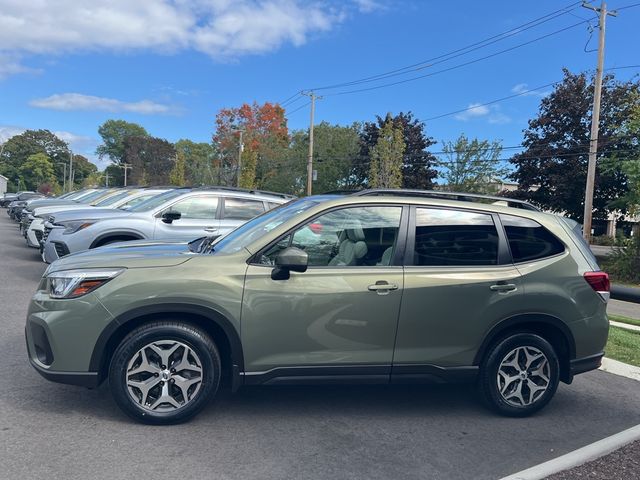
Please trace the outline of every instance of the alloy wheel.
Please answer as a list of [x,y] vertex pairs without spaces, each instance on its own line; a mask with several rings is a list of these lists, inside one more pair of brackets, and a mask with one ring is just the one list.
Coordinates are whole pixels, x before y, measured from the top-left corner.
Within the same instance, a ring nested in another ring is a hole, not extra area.
[[125,375],[127,388],[133,400],[145,409],[155,412],[169,412],[182,408],[192,401],[199,393],[203,378],[202,362],[194,350],[184,343],[172,340],[162,340],[150,343],[138,350],[129,361]]
[[526,407],[533,404],[541,398],[547,390],[550,384],[550,365],[548,359],[540,349],[530,346],[521,346],[511,350],[502,360],[497,371],[497,382],[498,390],[505,402],[514,407]]

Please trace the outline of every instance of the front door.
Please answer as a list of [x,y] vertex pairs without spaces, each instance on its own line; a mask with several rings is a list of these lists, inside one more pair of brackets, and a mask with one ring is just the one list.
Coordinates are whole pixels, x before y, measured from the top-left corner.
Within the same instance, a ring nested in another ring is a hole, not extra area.
[[[492,325],[519,310],[519,300],[523,292],[521,276],[510,260],[504,237],[495,223],[496,217],[487,213],[449,209],[416,207],[412,213],[406,259],[405,282],[394,361],[394,373],[405,372],[420,373],[419,366],[459,367],[472,365],[476,353],[486,333]],[[408,369],[396,368],[401,366],[414,366]]]
[[[153,238],[161,240],[184,240],[188,241],[205,236],[215,236],[219,235],[219,222],[217,215],[219,197],[211,195],[200,195],[198,196],[193,196],[180,200],[159,214],[156,220],[156,225]],[[160,216],[167,211],[178,212],[182,215],[180,218],[170,223],[166,223]]]
[[[403,206],[367,206],[333,210],[317,217],[265,248],[248,268],[245,283],[242,312],[242,337],[247,375],[288,367],[355,367],[344,373],[373,373],[389,377],[403,285],[403,269],[400,263],[401,253],[397,249]],[[271,273],[277,253],[290,245],[305,250],[309,257],[309,267],[305,273],[291,273],[289,280],[271,280]],[[321,375],[322,368],[310,369]]]

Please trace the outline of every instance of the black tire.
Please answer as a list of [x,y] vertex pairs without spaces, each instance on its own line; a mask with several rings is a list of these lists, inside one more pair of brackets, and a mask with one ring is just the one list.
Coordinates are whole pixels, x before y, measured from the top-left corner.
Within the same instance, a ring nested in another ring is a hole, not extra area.
[[[560,373],[558,356],[550,343],[539,335],[528,333],[515,333],[494,343],[487,353],[480,367],[478,383],[480,394],[483,401],[488,407],[505,416],[520,417],[531,415],[546,406],[557,390]],[[546,359],[548,367],[544,367],[544,359],[532,360],[530,368],[526,368],[527,358],[535,358],[537,352],[542,353]],[[503,366],[499,381],[499,370],[503,362],[507,364]],[[514,361],[519,364],[519,368],[509,365]],[[546,390],[538,389],[546,383]],[[511,377],[507,382],[504,375]],[[548,377],[548,383],[543,379]],[[543,370],[537,369],[542,365]],[[532,375],[532,371],[539,372]],[[524,398],[524,403],[519,400]]]
[[[126,336],[118,346],[112,357],[109,369],[109,383],[112,394],[117,404],[126,414],[143,423],[152,424],[174,424],[186,421],[199,413],[216,394],[220,383],[221,374],[220,357],[216,345],[206,333],[195,326],[177,321],[157,321],[139,327]],[[148,378],[153,376],[158,377],[160,383],[149,390],[149,394],[144,396],[141,390],[133,388],[131,392],[127,385],[129,379],[133,378],[129,370],[129,363],[134,361],[134,357],[141,359],[140,353],[144,347],[148,363],[157,373],[149,374]],[[177,384],[189,373],[169,373],[179,362],[177,357],[183,355],[187,350],[186,346],[192,350],[188,353],[190,364],[200,367],[200,381],[188,389],[186,401]],[[153,348],[159,345],[173,345],[178,344],[177,348],[170,357],[163,370],[159,364],[161,357],[153,352]],[[152,404],[142,405],[146,398],[159,401],[165,387],[173,399],[178,398],[178,407],[160,403],[156,410],[151,410]]]

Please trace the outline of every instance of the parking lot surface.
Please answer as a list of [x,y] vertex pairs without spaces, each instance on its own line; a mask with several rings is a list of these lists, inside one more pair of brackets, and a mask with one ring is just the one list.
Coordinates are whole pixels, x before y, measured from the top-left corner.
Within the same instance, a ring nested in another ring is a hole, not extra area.
[[0,364],[0,450],[3,459],[0,478],[13,479],[163,478],[266,479],[440,479],[495,479],[538,464],[640,423],[640,382],[598,371],[579,375],[571,386],[562,384],[550,405],[538,415],[524,419],[503,418],[490,413],[479,404],[471,386],[245,387],[234,395],[225,393],[189,424],[167,427],[136,425],[117,409],[105,385],[95,390],[50,383],[40,377],[28,364],[23,333],[27,304],[45,267],[35,249],[27,249],[14,224],[0,209],[0,351],[4,360]]

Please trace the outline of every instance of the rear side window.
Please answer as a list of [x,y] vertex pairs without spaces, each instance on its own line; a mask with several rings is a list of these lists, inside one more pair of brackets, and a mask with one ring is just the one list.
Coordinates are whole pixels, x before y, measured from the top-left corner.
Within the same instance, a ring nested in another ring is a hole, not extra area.
[[414,256],[414,265],[427,266],[473,266],[494,265],[498,264],[498,251],[499,239],[495,225],[491,216],[486,214],[462,211],[424,208],[416,208],[416,217],[415,245]]
[[256,216],[261,214],[265,211],[263,202],[248,199],[227,197],[224,201],[224,213],[223,218],[230,220],[248,220]]
[[530,219],[508,215],[499,215],[504,226],[511,251],[514,263],[531,261],[556,255],[564,251],[564,245],[552,234],[540,224]]

